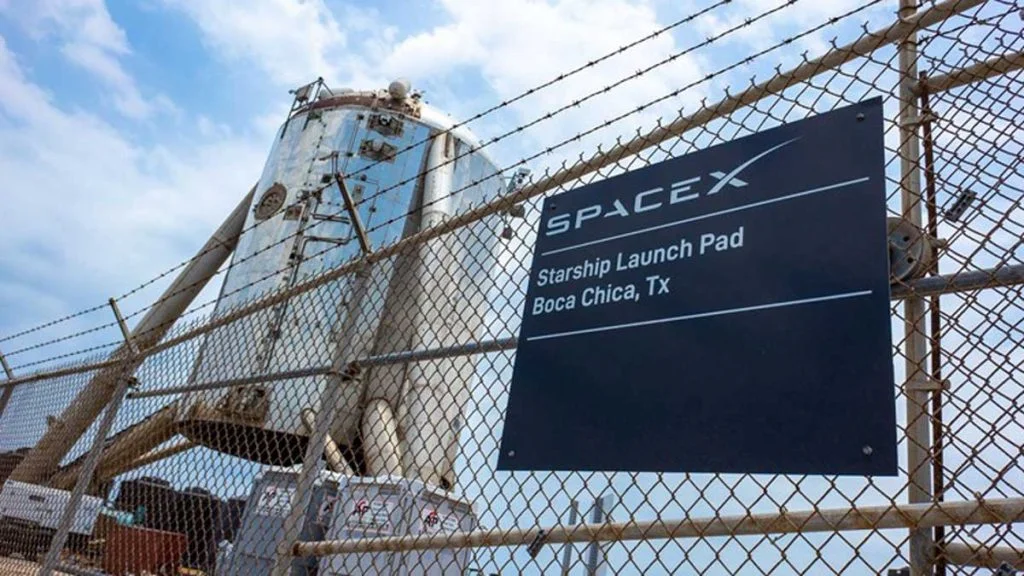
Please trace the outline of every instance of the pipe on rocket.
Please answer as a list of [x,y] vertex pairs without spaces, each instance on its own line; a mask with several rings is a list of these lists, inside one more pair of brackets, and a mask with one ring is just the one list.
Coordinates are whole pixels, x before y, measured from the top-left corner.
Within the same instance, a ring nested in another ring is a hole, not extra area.
[[[130,351],[125,344],[112,353],[112,358],[126,361],[100,370],[78,394],[11,474],[9,479],[31,483],[40,483],[49,478],[62,460],[109,403],[116,389],[119,376],[133,373],[145,358],[136,356],[129,360]],[[131,335],[131,340],[142,351],[158,343],[235,249],[256,189],[254,185],[230,214],[136,326]]]
[[[349,476],[353,476],[354,472],[344,458],[341,449],[330,433],[328,433],[325,439],[325,446],[324,453],[327,464],[331,471],[343,474]],[[301,412],[302,421],[309,434],[313,433],[315,426],[315,412],[307,408]]]
[[386,399],[377,398],[370,401],[364,409],[362,428],[362,433],[366,474],[370,476],[391,475],[402,475],[402,468],[398,430],[398,424],[390,403]]
[[[458,429],[464,407],[469,398],[468,389],[469,377],[458,368],[459,359],[442,359],[434,361],[416,362],[408,366],[403,401],[402,438],[399,450],[405,476],[436,486],[453,486],[450,444],[458,441]],[[415,301],[410,349],[430,349],[451,344],[460,336],[457,325],[465,311],[458,309],[461,298],[458,288],[460,278],[457,257],[460,252],[458,235],[448,235],[417,246],[418,262]],[[440,224],[452,214],[452,182],[454,143],[449,134],[439,134],[432,142],[428,157],[427,174],[424,184],[420,222],[421,231]]]
[[[403,475],[398,427],[405,407],[403,401],[407,367],[403,361],[371,368],[366,375],[364,394],[360,404],[362,408],[360,427],[363,457],[367,475]],[[422,264],[419,249],[411,249],[395,255],[387,291],[373,345],[373,355],[390,354],[408,350],[413,341],[418,300],[420,271]],[[420,229],[419,219],[410,217],[406,220],[403,237],[415,233]],[[418,210],[422,204],[423,185],[414,199],[414,210]]]

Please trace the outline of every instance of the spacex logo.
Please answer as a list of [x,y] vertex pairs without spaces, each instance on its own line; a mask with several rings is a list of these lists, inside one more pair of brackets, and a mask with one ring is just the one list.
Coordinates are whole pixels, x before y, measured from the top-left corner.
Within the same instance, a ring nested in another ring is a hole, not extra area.
[[[553,236],[582,228],[586,222],[600,218],[623,217],[659,210],[672,205],[695,200],[702,194],[694,188],[702,182],[702,176],[696,176],[638,192],[633,196],[632,201],[614,200],[610,205],[594,204],[579,209],[574,212],[558,214],[546,219],[544,236]],[[738,177],[740,173],[755,162],[798,139],[794,138],[769,148],[745,161],[727,173],[718,170],[707,174],[714,183],[703,195],[710,196],[718,194],[727,186],[734,188],[743,188],[749,184]]]

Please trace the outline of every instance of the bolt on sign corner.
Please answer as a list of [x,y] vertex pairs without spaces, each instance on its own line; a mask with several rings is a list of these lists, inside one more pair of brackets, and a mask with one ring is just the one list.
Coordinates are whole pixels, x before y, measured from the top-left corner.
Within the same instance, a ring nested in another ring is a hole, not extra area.
[[892,364],[882,99],[875,98],[594,183],[545,199],[529,282],[497,467],[501,470],[543,470],[885,475],[897,474],[895,390]]

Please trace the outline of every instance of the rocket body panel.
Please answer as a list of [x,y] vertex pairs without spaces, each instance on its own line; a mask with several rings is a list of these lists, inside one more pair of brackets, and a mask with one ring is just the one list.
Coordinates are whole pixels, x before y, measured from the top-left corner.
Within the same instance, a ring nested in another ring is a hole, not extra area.
[[[440,113],[423,104],[420,118],[341,100],[336,104],[310,107],[291,116],[276,138],[255,193],[253,203],[214,312],[216,316],[273,291],[281,290],[358,257],[361,247],[332,171],[342,174],[373,248],[389,245],[437,220],[496,196],[504,188],[495,166],[468,131],[457,129],[450,136],[430,137],[452,126]],[[483,317],[489,271],[496,263],[494,222],[481,222],[400,256],[375,263],[369,271],[369,292],[362,302],[360,334],[337,334],[348,311],[351,277],[339,279],[209,333],[205,339],[191,380],[199,383],[330,364],[339,343],[355,338],[364,355],[470,341],[479,338],[479,319]],[[289,465],[301,460],[307,434],[301,412],[306,409],[316,411],[328,377],[318,376],[187,394],[179,421],[184,434],[196,442],[227,453],[270,464]],[[398,419],[403,446],[409,433],[429,432],[438,454],[450,453],[474,374],[472,358],[427,362],[422,369],[401,365],[376,368],[334,406],[335,424],[331,437],[344,447],[357,441],[365,405],[377,398],[385,400]],[[464,154],[434,178],[423,175],[432,141],[448,139],[447,159]],[[412,369],[428,380],[427,404],[409,413],[407,372]],[[434,458],[416,468],[450,469]],[[440,201],[422,207],[427,194]],[[423,411],[439,416],[425,424]],[[395,432],[389,425],[387,435],[393,439]]]

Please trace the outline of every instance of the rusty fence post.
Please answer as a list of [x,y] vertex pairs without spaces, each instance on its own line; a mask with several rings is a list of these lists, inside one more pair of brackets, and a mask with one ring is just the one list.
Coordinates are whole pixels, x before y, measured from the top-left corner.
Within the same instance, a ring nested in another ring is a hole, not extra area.
[[[932,498],[930,416],[928,410],[930,393],[926,390],[927,376],[926,360],[928,343],[925,302],[921,296],[912,295],[904,301],[904,335],[906,420],[908,499],[911,504],[930,502]],[[923,208],[921,195],[919,123],[921,118],[916,91],[919,79],[918,68],[918,43],[916,31],[911,31],[898,43],[899,77],[899,132],[900,180],[902,217],[911,225],[920,230],[922,224]],[[910,576],[930,575],[935,542],[929,529],[911,528],[909,534]],[[913,18],[917,12],[916,0],[900,0],[898,16],[902,22]]]

